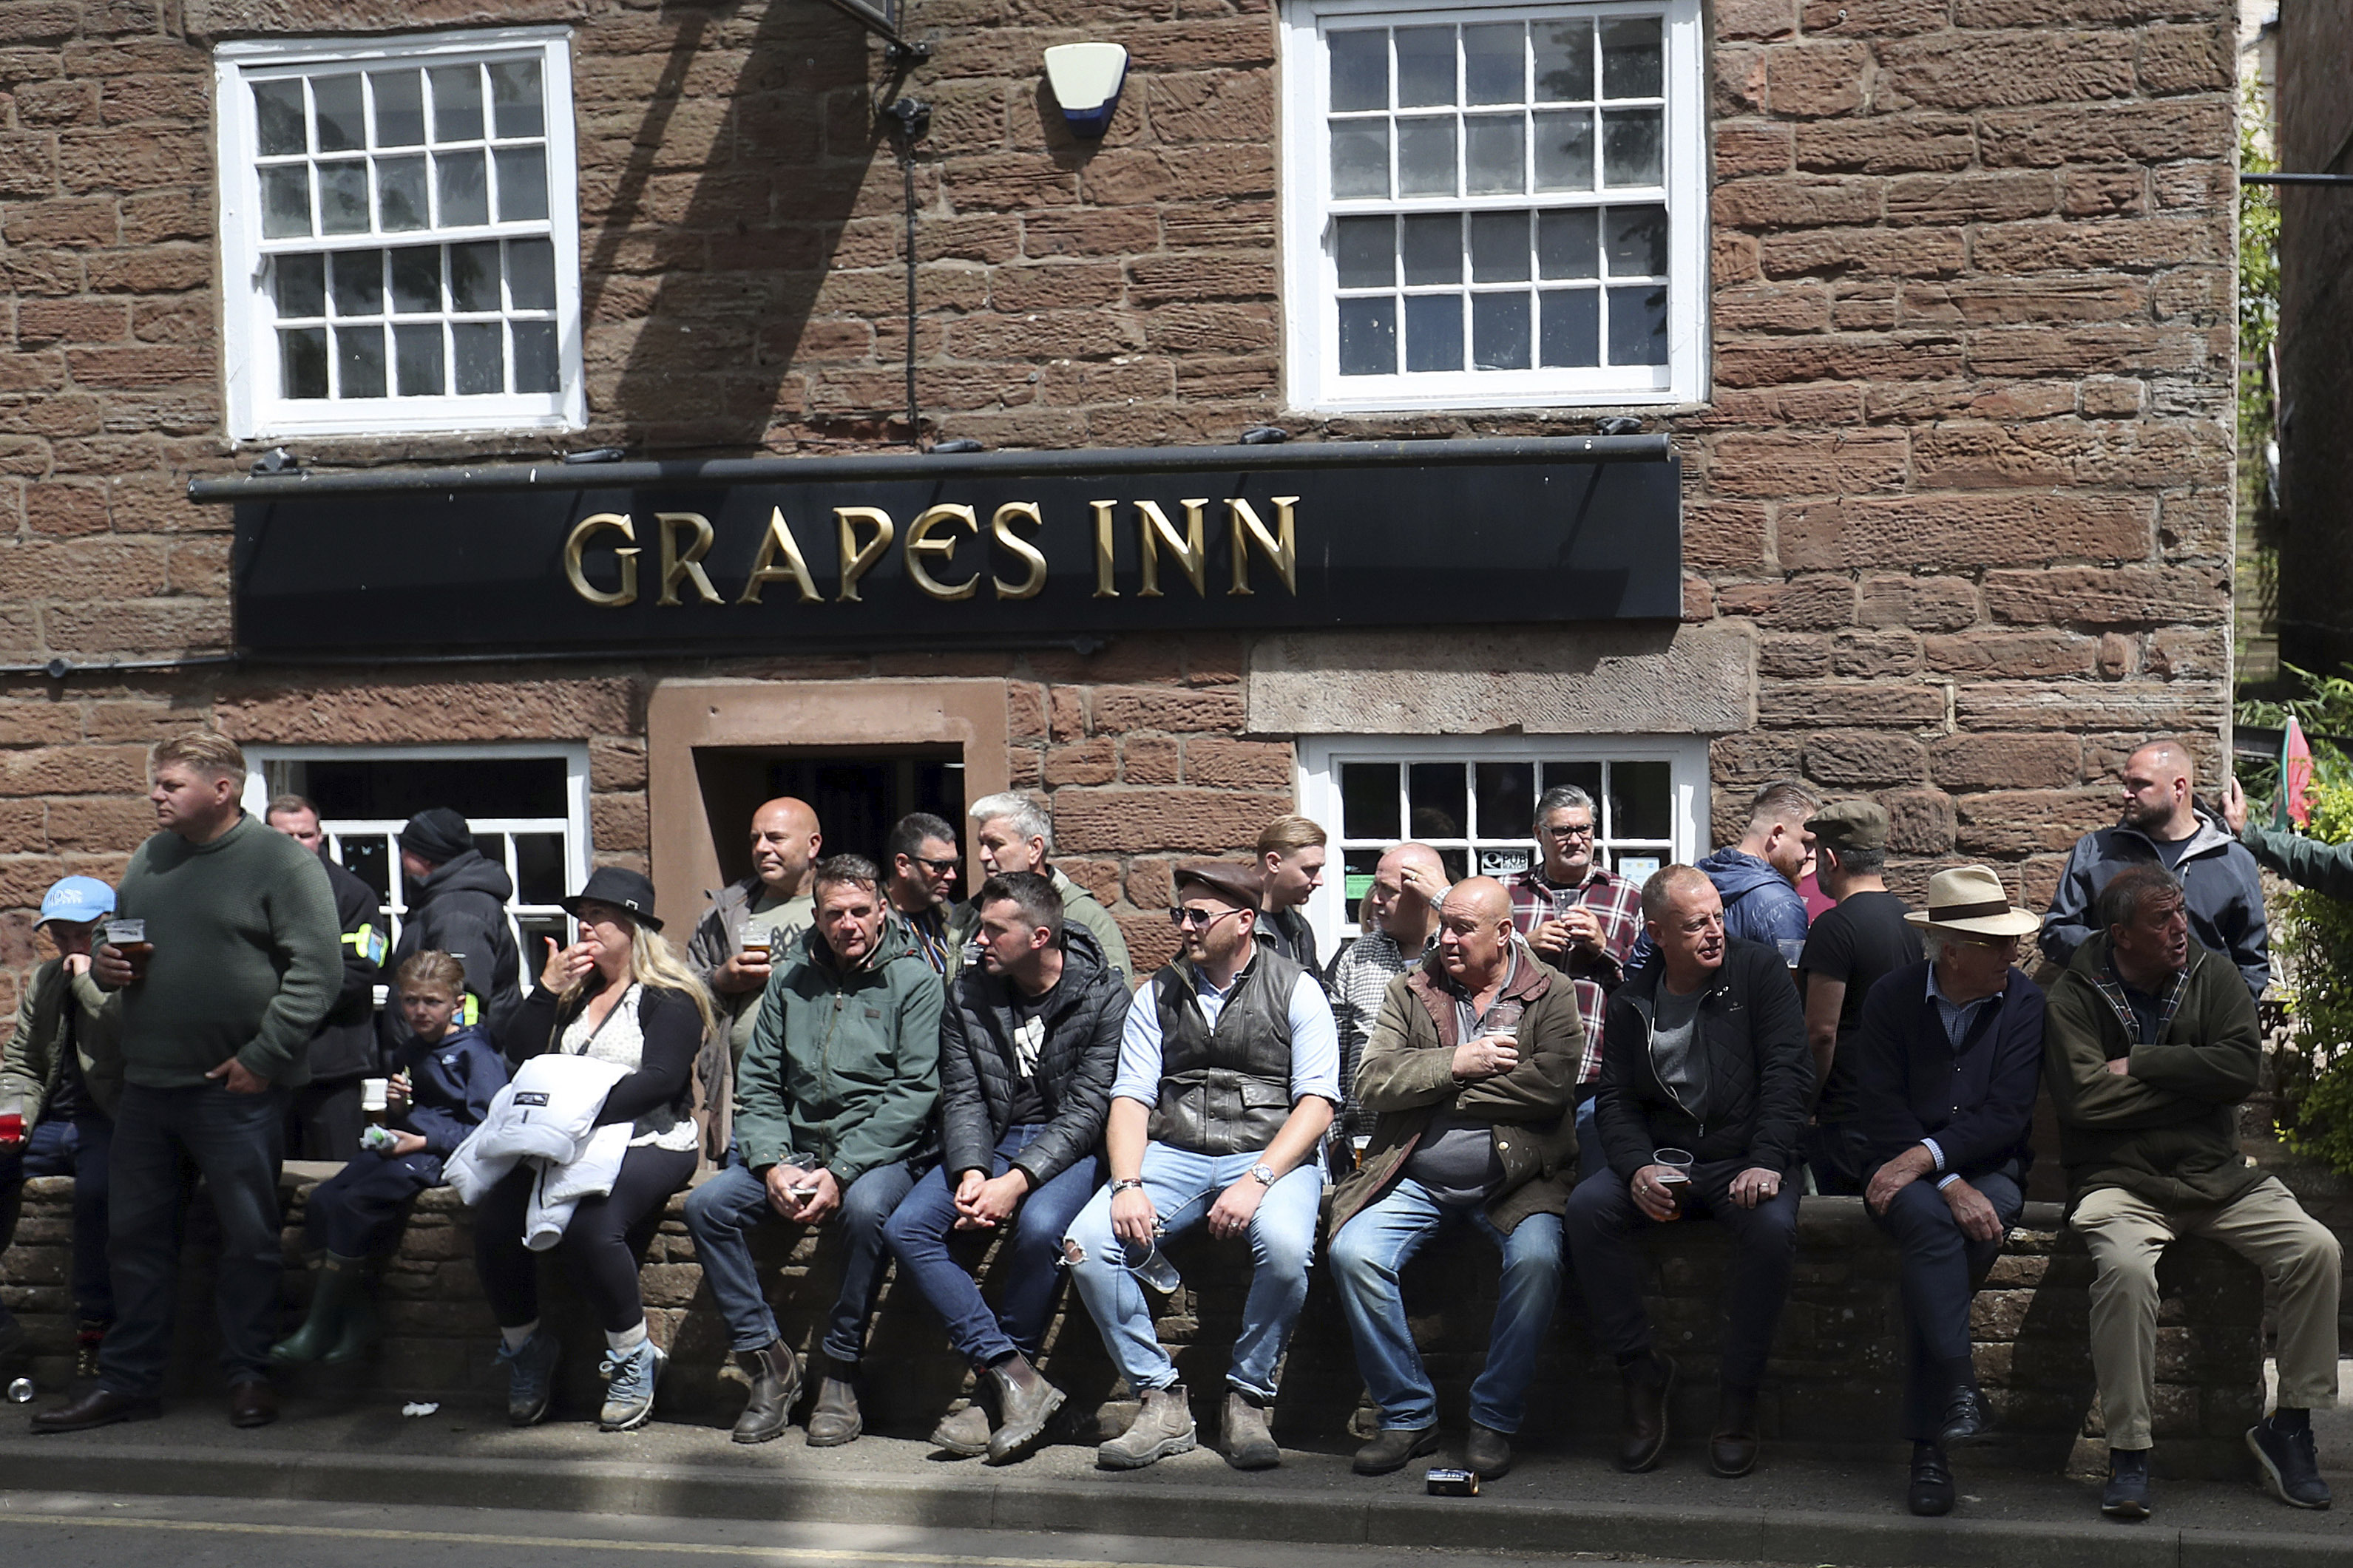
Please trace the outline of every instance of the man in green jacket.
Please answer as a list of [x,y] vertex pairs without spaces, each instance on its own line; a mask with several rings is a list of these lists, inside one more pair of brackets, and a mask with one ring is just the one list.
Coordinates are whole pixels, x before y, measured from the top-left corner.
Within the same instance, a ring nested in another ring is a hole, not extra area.
[[856,1385],[867,1324],[889,1256],[882,1227],[914,1182],[914,1162],[929,1137],[936,1097],[944,987],[901,931],[887,921],[879,870],[864,858],[840,854],[818,862],[814,872],[815,923],[768,979],[734,1085],[735,1152],[723,1170],[689,1198],[684,1217],[753,1393],[733,1433],[736,1442],[757,1443],[783,1435],[800,1381],[798,1361],[784,1343],[751,1255],[748,1233],[771,1212],[797,1226],[839,1222],[849,1258],[822,1344],[829,1363],[806,1431],[810,1447],[854,1442],[862,1430]]
[[2222,806],[2225,822],[2259,863],[2287,880],[2340,901],[2353,901],[2353,843],[2327,844],[2287,829],[2268,826],[2252,817],[2246,797],[2235,777],[2229,784]]
[[[199,731],[158,742],[150,754],[151,792],[160,829],[132,855],[118,891],[118,915],[91,961],[100,985],[121,992],[124,1080],[111,1153],[111,1247],[118,1319],[101,1346],[98,1385],[78,1400],[34,1417],[35,1432],[65,1432],[159,1415],[173,1333],[183,1215],[201,1175],[221,1227],[216,1296],[232,1424],[257,1427],[277,1418],[269,1352],[279,1330],[281,1254],[278,1182],[290,1090],[308,1081],[308,1044],[342,985],[341,932],[329,879],[315,855],[246,814],[238,802],[248,770],[234,741]],[[143,922],[134,941],[121,921]]]
[[2098,898],[2101,930],[2083,944],[2048,994],[2045,1079],[2056,1104],[2071,1195],[2071,1225],[2084,1237],[2095,1266],[2090,1320],[2092,1351],[2113,1467],[2101,1510],[2122,1521],[2147,1517],[2159,1255],[2178,1236],[2209,1236],[2256,1263],[2276,1288],[2278,1408],[2246,1435],[2270,1490],[2294,1507],[2327,1508],[2330,1495],[2319,1474],[2308,1412],[2333,1406],[2337,1393],[2339,1246],[2329,1231],[2306,1215],[2283,1184],[2249,1163],[2237,1147],[2236,1108],[2256,1087],[2261,1045],[2255,1007],[2231,961],[2191,942],[2181,885],[2159,866],[2134,866],[2117,873]]

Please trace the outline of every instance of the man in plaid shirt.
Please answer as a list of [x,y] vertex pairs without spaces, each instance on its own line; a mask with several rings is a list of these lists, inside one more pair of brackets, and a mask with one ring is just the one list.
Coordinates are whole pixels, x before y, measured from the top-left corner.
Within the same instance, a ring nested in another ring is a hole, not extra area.
[[1571,977],[1586,1034],[1586,1051],[1581,1067],[1578,1119],[1580,1158],[1586,1174],[1600,1166],[1599,1142],[1593,1130],[1593,1086],[1600,1074],[1603,1019],[1608,994],[1617,986],[1642,930],[1640,886],[1598,865],[1595,854],[1596,809],[1590,795],[1574,785],[1549,788],[1540,799],[1534,826],[1539,862],[1510,882],[1515,930],[1543,959]]
[[1422,958],[1440,923],[1435,906],[1449,889],[1441,857],[1426,844],[1407,841],[1386,852],[1377,864],[1361,934],[1335,963],[1331,983],[1341,1055],[1342,1108],[1333,1125],[1331,1167],[1335,1180],[1344,1180],[1354,1168],[1354,1139],[1370,1137],[1377,1116],[1362,1109],[1356,1094],[1356,1077],[1365,1044],[1378,1017],[1389,981]]

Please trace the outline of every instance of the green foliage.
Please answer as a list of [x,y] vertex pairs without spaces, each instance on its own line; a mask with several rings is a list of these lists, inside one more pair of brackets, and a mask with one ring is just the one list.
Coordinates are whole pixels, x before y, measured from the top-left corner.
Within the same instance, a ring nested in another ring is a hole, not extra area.
[[[2292,715],[2303,727],[2313,754],[2316,786],[2353,786],[2353,761],[2337,745],[2318,737],[2332,735],[2353,735],[2353,679],[2342,673],[2327,677],[2284,663],[2281,671],[2302,685],[2304,694],[2281,700],[2245,700],[2235,704],[2234,721],[2241,725],[2283,729]],[[2234,770],[2251,801],[2267,800],[2276,790],[2276,758],[2241,757],[2234,760]]]
[[[2266,359],[2277,331],[2280,278],[2277,253],[2280,216],[2277,187],[2264,184],[2241,185],[2239,196],[2239,341],[2242,366],[2262,364]],[[2264,107],[2251,85],[2243,96],[2240,123],[2241,166],[2243,173],[2276,173],[2276,161],[2263,153],[2259,135],[2267,128]]]
[[[2353,905],[2300,888],[2283,900],[2273,927],[2273,951],[2287,978],[2289,1009],[2295,1025],[2291,1042],[2274,1059],[2282,1137],[2292,1150],[2322,1159],[2338,1171],[2353,1173]],[[2339,780],[2316,788],[2311,834],[2327,843],[2353,840],[2353,784]]]

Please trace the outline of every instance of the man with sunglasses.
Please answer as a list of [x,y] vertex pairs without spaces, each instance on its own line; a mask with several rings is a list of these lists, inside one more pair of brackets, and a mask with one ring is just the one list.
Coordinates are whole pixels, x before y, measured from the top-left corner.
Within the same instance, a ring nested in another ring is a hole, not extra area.
[[1223,1415],[1224,1457],[1237,1469],[1270,1468],[1281,1459],[1268,1426],[1276,1367],[1304,1300],[1323,1186],[1316,1152],[1340,1098],[1336,1032],[1329,1005],[1316,978],[1254,937],[1263,886],[1255,868],[1226,861],[1190,861],[1176,867],[1175,921],[1185,952],[1137,990],[1127,1012],[1104,1141],[1112,1182],[1072,1223],[1064,1239],[1065,1258],[1110,1354],[1143,1403],[1128,1432],[1098,1448],[1099,1466],[1134,1469],[1195,1447],[1195,1426],[1185,1388],[1155,1331],[1153,1303],[1129,1263],[1150,1257],[1156,1241],[1206,1221],[1212,1237],[1249,1240],[1254,1268],[1229,1371]]
[[906,936],[911,945],[943,978],[952,982],[963,962],[965,945],[973,934],[977,918],[972,907],[952,903],[951,895],[961,865],[951,825],[930,813],[915,812],[903,816],[892,830],[883,890],[892,923]]

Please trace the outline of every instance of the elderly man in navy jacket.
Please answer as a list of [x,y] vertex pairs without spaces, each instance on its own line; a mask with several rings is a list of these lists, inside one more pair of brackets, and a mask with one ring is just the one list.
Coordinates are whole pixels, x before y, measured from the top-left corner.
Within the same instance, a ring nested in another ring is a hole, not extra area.
[[1942,1516],[1955,1502],[1947,1447],[1983,1436],[1989,1422],[1970,1357],[1970,1300],[2021,1210],[2030,1129],[2039,1081],[2044,1014],[2043,992],[2013,964],[2021,941],[2041,923],[2031,911],[2012,908],[1995,872],[1972,865],[1938,873],[1930,881],[1928,909],[1905,916],[1923,930],[1932,956],[1882,977],[1867,997],[1858,1045],[1858,1119],[1876,1170],[1865,1189],[1865,1205],[1900,1247],[1908,1356],[1905,1425],[1915,1445],[1907,1503],[1915,1515]]

